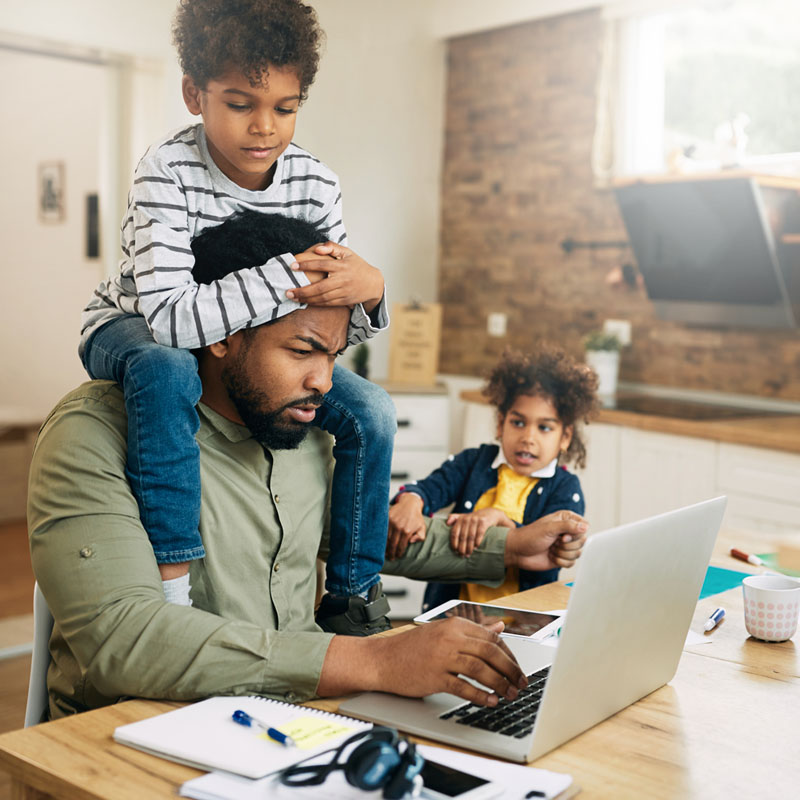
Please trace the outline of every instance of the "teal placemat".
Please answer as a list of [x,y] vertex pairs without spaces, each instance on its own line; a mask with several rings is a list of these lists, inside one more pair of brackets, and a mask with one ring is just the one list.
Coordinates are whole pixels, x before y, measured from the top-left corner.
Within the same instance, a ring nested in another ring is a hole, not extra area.
[[732,570],[713,566],[709,566],[707,570],[704,582],[700,592],[699,599],[703,598],[726,591],[740,585],[743,579],[752,573],[743,572],[736,570]]

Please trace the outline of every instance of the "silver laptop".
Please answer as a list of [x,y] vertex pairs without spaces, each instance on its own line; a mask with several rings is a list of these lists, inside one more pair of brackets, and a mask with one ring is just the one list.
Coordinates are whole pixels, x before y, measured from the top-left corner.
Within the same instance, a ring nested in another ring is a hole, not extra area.
[[514,703],[502,699],[495,709],[482,709],[446,692],[416,699],[375,692],[364,693],[342,703],[338,712],[446,743],[519,762],[532,761],[667,683],[675,674],[727,500],[722,497],[591,535],[578,565],[558,648],[509,636],[506,640],[527,676],[535,675]]

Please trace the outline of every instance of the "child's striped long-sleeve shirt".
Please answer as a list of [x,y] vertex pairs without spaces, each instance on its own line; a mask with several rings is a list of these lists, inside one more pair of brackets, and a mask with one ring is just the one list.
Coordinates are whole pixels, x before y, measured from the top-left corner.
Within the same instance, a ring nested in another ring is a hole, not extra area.
[[[327,230],[328,239],[346,246],[347,238],[342,219],[341,195],[337,175],[308,152],[292,143],[277,160],[272,184],[262,192],[244,189],[227,178],[210,158],[202,123],[179,130],[151,146],[137,167],[121,232],[122,253],[119,273],[100,284],[82,315],[80,353],[94,330],[126,312],[144,315],[156,341],[173,347],[194,348],[212,344],[241,329],[268,322],[303,306],[285,297],[286,290],[309,283],[304,273],[290,270],[294,257],[288,253],[268,261],[265,265],[240,270],[208,285],[198,285],[192,277],[193,255],[189,243],[207,227],[218,225],[244,208],[303,218]],[[352,310],[348,339],[350,345],[362,342],[388,325],[385,298],[369,316],[360,304]]]

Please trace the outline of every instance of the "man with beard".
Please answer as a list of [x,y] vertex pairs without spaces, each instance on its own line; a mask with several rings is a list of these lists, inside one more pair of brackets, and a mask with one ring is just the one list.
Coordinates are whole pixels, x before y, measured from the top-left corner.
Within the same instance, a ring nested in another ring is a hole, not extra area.
[[[390,637],[350,637],[325,633],[314,623],[315,559],[327,551],[324,537],[330,470],[330,439],[308,426],[330,385],[334,360],[345,346],[349,313],[346,306],[303,308],[257,328],[242,330],[197,352],[203,393],[198,409],[203,496],[201,526],[206,558],[192,563],[192,608],[166,603],[155,558],[125,476],[126,416],[119,386],[100,380],[84,384],[61,401],[41,429],[31,469],[28,518],[34,571],[55,619],[48,679],[51,718],[113,703],[126,696],[189,700],[220,694],[237,695],[259,694],[294,701],[373,688],[415,697],[446,690],[479,704],[496,705],[498,695],[513,697],[526,680],[497,631],[455,617]],[[494,528],[468,559],[450,550],[448,528],[440,521],[432,521],[425,541],[410,546],[403,558],[387,564],[384,570],[423,579],[501,581],[509,564],[535,570],[570,565],[579,555],[587,525],[576,514],[563,512],[514,530]],[[256,220],[231,220],[216,229],[222,248],[203,259],[199,236],[194,249],[198,262],[232,271],[241,266],[233,252],[246,240],[262,241],[271,228],[269,217],[255,214]],[[309,245],[300,240],[276,252],[299,252]],[[494,691],[485,692],[460,677],[467,675]],[[257,251],[245,255],[251,265],[265,261]]]

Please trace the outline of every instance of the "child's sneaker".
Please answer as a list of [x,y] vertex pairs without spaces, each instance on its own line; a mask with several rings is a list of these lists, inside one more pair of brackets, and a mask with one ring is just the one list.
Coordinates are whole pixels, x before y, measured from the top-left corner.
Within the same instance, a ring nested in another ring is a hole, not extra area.
[[316,614],[316,622],[325,631],[341,635],[360,636],[368,636],[392,628],[386,615],[390,607],[382,588],[382,584],[379,582],[370,588],[366,599],[360,596],[339,597],[328,594],[323,596]]

